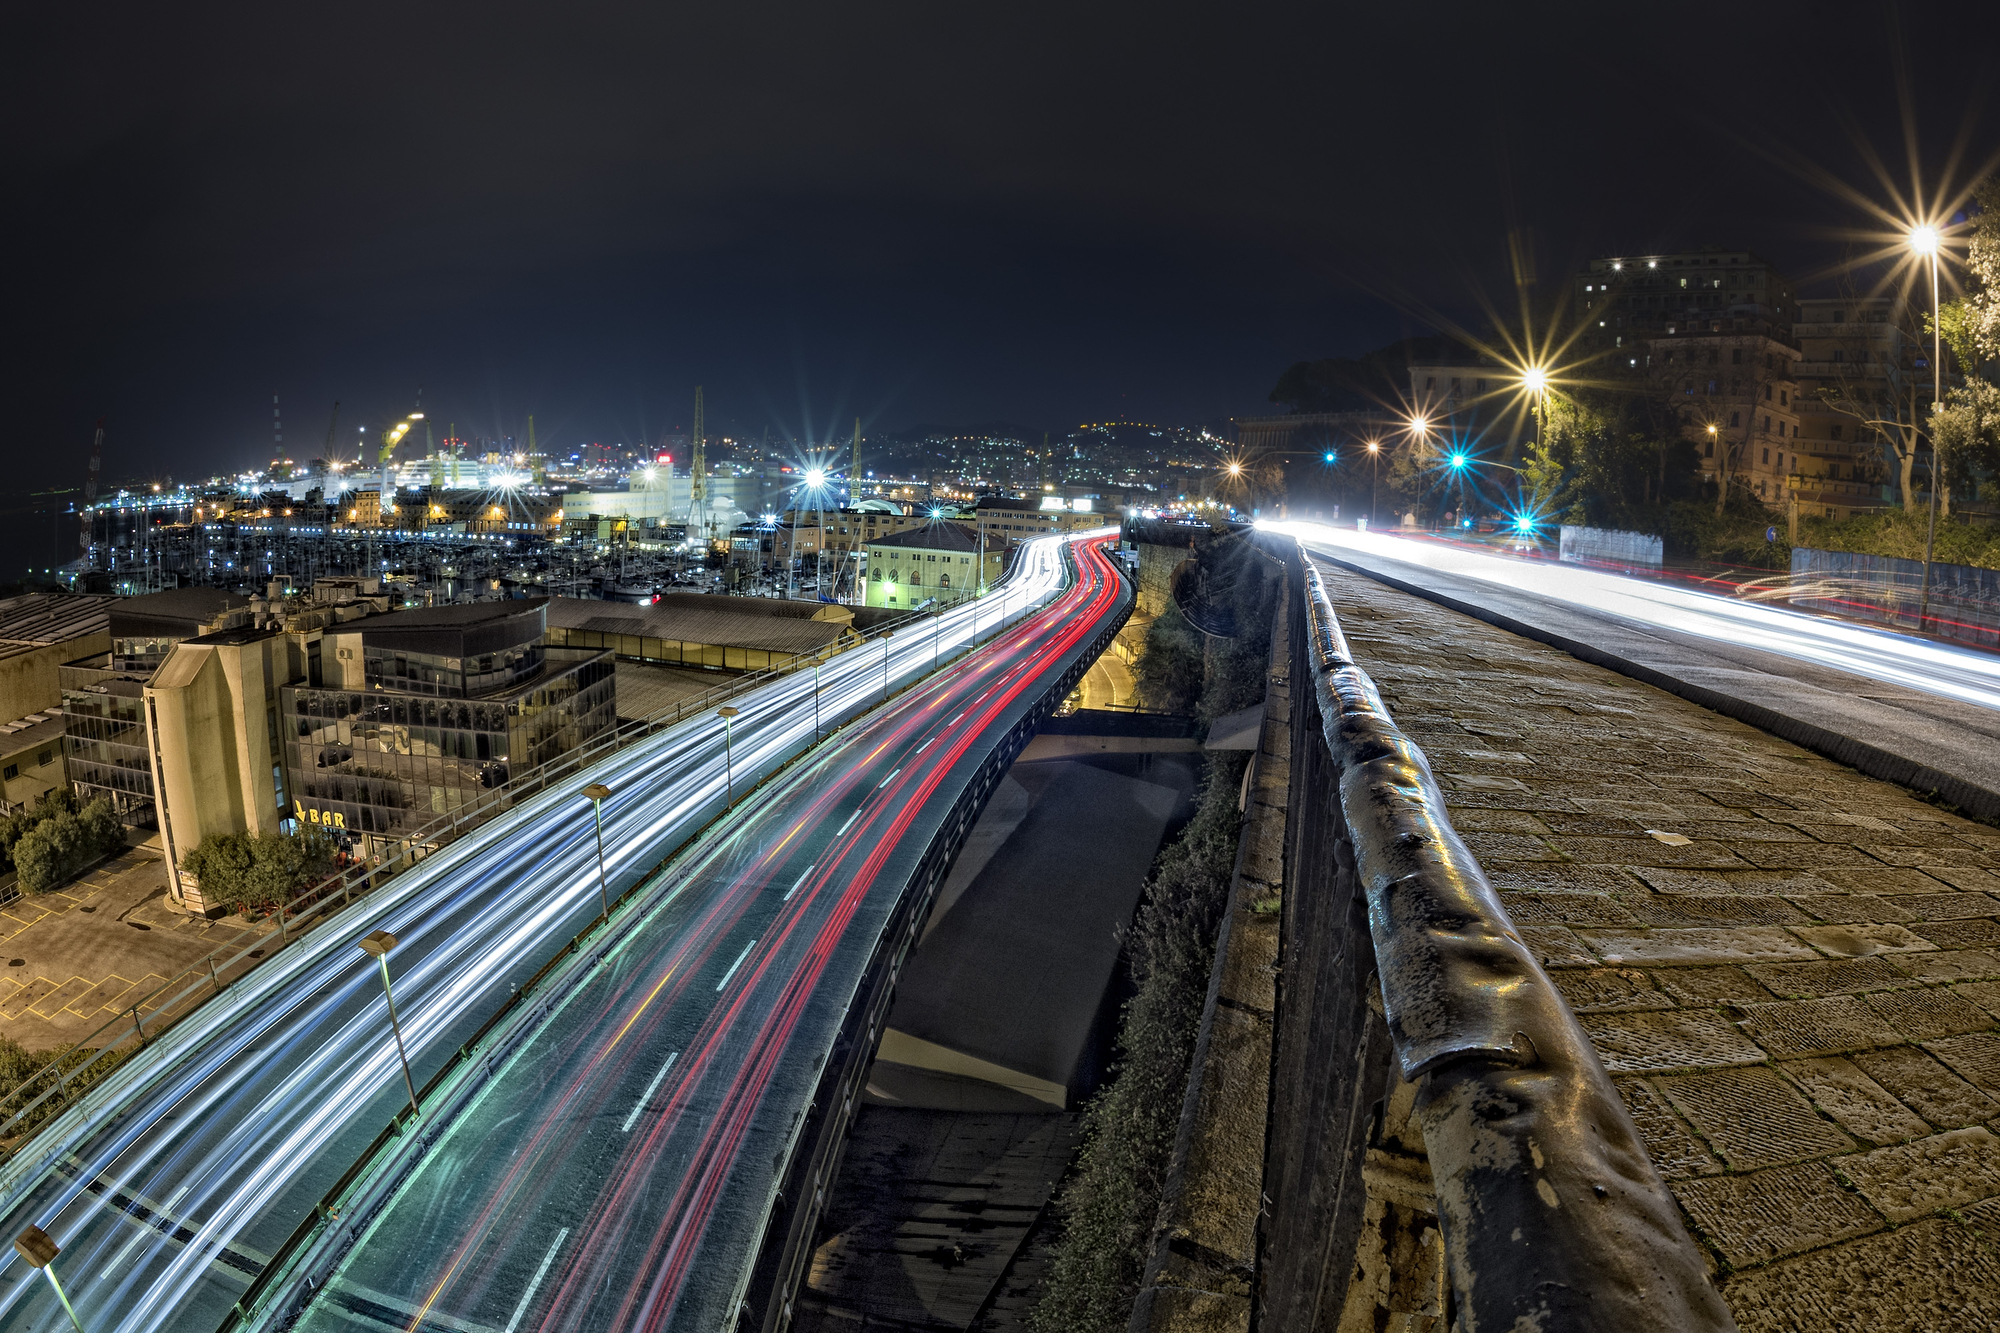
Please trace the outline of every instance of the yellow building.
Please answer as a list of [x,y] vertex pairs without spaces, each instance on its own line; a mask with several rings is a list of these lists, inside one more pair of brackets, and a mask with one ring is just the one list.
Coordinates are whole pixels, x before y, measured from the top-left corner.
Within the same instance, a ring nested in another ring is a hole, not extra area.
[[998,580],[1005,566],[1005,542],[997,541],[983,549],[978,537],[963,524],[945,521],[870,541],[865,546],[866,606],[909,610],[933,601],[946,604],[967,600]]

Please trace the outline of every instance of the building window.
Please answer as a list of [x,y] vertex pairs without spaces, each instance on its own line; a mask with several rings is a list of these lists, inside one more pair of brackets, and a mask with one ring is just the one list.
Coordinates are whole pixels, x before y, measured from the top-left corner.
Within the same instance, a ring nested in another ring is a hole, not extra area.
[[1765,433],[1769,433],[1771,429],[1771,419],[1769,415],[1763,417],[1763,426],[1762,428]]
[[11,780],[19,776],[19,764],[11,764],[4,767],[4,772],[0,772],[0,779]]
[[1714,455],[1714,440],[1711,438],[1705,442],[1702,456],[1712,458]]
[[1742,349],[1732,349],[1731,360],[1731,364],[1742,364]]
[[1762,452],[1762,462],[1766,464],[1770,463],[1770,450],[1766,447]]
[[52,762],[54,755],[54,749],[38,751],[36,766],[45,766]]
[[1838,424],[1834,424],[1829,427],[1829,438],[1833,440],[1842,440],[1842,426]]
[[1740,412],[1731,412],[1729,424],[1732,428],[1736,428],[1740,427]]

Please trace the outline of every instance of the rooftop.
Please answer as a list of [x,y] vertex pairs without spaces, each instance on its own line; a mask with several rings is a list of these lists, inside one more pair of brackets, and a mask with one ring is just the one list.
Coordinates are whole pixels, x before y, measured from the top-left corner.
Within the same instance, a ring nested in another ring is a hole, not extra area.
[[870,539],[867,544],[871,547],[898,547],[960,553],[976,553],[982,549],[979,537],[962,525],[949,522],[940,522],[888,536]]
[[788,653],[814,652],[839,641],[847,631],[847,618],[825,620],[795,614],[743,609],[743,603],[768,602],[780,607],[814,608],[812,603],[787,603],[772,599],[732,598],[686,594],[663,597],[658,605],[632,606],[579,599],[555,599],[550,606],[549,624],[554,628],[649,638],[669,642],[702,644]]
[[117,598],[106,595],[80,595],[64,593],[35,593],[0,600],[0,643],[32,645],[42,645],[63,642],[105,630],[108,622],[108,608]]

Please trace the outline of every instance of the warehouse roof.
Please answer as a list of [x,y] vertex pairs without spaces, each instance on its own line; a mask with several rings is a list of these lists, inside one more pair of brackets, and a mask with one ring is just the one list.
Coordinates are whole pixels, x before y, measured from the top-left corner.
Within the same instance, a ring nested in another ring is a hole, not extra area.
[[581,599],[558,598],[549,603],[550,628],[642,637],[665,641],[792,653],[815,652],[839,641],[849,632],[845,620],[819,620],[784,614],[745,611],[733,604],[724,609],[708,609],[719,605],[767,600],[695,595],[662,600],[658,605],[633,606]]
[[[884,537],[867,539],[866,545],[870,547],[900,547],[931,551],[946,551],[956,553],[975,553],[982,549],[977,536],[963,525],[950,522],[940,522]],[[987,543],[991,554],[999,555],[998,543]]]

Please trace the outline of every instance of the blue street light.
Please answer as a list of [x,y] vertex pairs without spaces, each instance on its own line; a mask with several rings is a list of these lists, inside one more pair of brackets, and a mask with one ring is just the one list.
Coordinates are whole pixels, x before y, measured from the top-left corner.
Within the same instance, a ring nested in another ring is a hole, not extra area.
[[1324,456],[1324,461],[1329,464],[1336,463],[1336,453],[1332,451],[1327,451]]
[[1454,469],[1462,469],[1467,465],[1468,460],[1467,456],[1461,453],[1454,453],[1449,458],[1449,465]]

